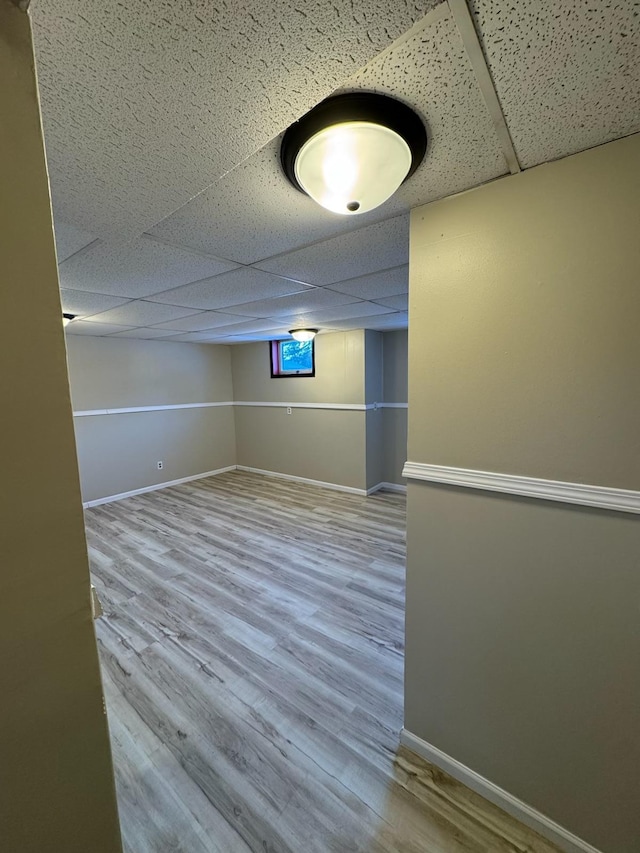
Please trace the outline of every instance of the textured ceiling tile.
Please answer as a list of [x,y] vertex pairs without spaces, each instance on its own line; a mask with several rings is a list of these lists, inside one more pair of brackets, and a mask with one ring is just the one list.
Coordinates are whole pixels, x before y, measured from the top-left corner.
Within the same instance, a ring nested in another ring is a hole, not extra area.
[[371,300],[378,300],[384,297],[393,296],[408,292],[408,264],[392,269],[331,284],[329,289],[338,292],[350,295],[356,298]]
[[630,0],[530,0],[526,3],[499,3],[494,0],[473,0],[470,4],[506,120],[521,164],[528,167],[591,147],[640,130],[640,3]]
[[335,321],[331,323],[332,328],[343,330],[354,329],[396,329],[407,328],[408,324],[408,315],[402,312],[398,312],[375,316],[367,316],[339,321]]
[[396,311],[401,311],[405,312],[408,311],[408,294],[403,294],[390,297],[385,297],[377,300],[378,304],[388,307]]
[[280,321],[285,321],[290,328],[308,326],[314,326],[327,323],[334,320],[341,320],[356,317],[391,313],[392,308],[365,301],[353,303],[332,308],[318,309],[305,314],[296,314],[279,318]]
[[258,318],[277,317],[284,317],[296,314],[305,314],[314,309],[346,304],[354,302],[354,298],[339,294],[321,288],[317,288],[309,291],[275,299],[262,300],[232,307],[235,313]]
[[109,296],[97,293],[66,289],[61,289],[61,298],[63,311],[80,316],[88,316],[114,308],[127,302],[126,298]]
[[351,79],[342,91],[365,90],[393,96],[412,106],[425,122],[428,133],[428,150],[422,165],[400,189],[393,200],[396,204],[411,208],[467,189],[507,173],[507,166],[473,70],[453,18],[446,16],[424,28],[417,35],[372,61]]
[[159,338],[164,338],[173,334],[171,331],[152,328],[136,328],[117,333],[112,337],[119,338],[135,338],[145,340],[149,340]]
[[221,326],[227,326],[235,322],[242,322],[246,319],[244,317],[230,314],[208,311],[204,311],[179,319],[157,324],[155,327],[160,330],[168,330],[189,332],[193,332],[206,330]]
[[439,0],[362,0],[355,5],[352,0],[297,0],[254,0],[250,3],[203,0],[142,0],[133,4],[114,0],[48,0],[34,5],[33,19],[43,115],[53,193],[56,205],[66,220],[86,226],[101,237],[132,237],[149,228],[261,147],[327,95],[436,5]]
[[[241,268],[216,277],[155,295],[153,301],[196,308],[205,310],[229,307],[263,298],[276,297],[313,289],[302,283],[275,276],[260,270],[248,268]],[[228,313],[244,313],[233,310]]]
[[95,323],[78,320],[70,323],[65,329],[65,333],[71,335],[87,335],[100,336],[111,335],[120,332],[129,330],[133,327],[121,325]]
[[291,337],[287,331],[279,330],[273,330],[271,333],[258,335],[246,335],[230,336],[223,338],[216,339],[215,342],[222,344],[229,345],[247,343],[258,341],[266,341],[287,339]]
[[96,315],[90,318],[90,322],[121,324],[131,326],[145,326],[178,319],[193,313],[193,309],[185,308],[138,300]]
[[218,182],[151,230],[151,234],[178,244],[188,246],[246,264],[253,263],[280,253],[387,218],[396,208],[385,205],[369,213],[356,217],[345,217],[325,210],[306,195],[294,189],[285,176],[280,165],[280,136],[226,175]]
[[507,170],[492,124],[455,25],[449,17],[430,24],[416,36],[371,62],[348,82],[342,91],[365,90],[386,93],[408,102],[421,114],[429,129],[430,139],[428,155],[423,164],[396,196],[375,210],[357,217],[344,217],[328,212],[291,186],[283,174],[279,159],[280,138],[275,139],[173,215],[153,229],[152,233],[168,240],[246,263],[252,263],[301,246],[374,223],[415,206],[465,189],[504,174]]
[[61,263],[69,257],[78,251],[94,241],[96,237],[74,226],[62,221],[56,216],[54,228],[58,263]]
[[408,263],[409,217],[404,215],[337,236],[331,239],[260,263],[260,268],[318,285],[328,284]]
[[249,320],[245,319],[238,323],[229,324],[223,327],[217,327],[209,331],[217,336],[231,335],[232,334],[257,333],[272,329],[276,325],[280,325],[280,322],[272,319],[253,319]]
[[142,237],[125,246],[116,246],[99,241],[60,264],[60,281],[62,287],[80,290],[139,298],[224,272],[233,268],[234,264]]

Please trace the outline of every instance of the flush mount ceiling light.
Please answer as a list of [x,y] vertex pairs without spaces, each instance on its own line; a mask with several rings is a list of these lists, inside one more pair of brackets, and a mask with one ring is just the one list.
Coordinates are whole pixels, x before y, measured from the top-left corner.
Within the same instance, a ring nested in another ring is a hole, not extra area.
[[294,329],[289,332],[294,339],[299,342],[305,342],[313,340],[317,333],[319,329]]
[[63,326],[67,326],[71,321],[75,319],[77,315],[72,314],[68,313],[63,313]]
[[390,97],[372,93],[358,92],[335,96],[320,103],[285,132],[281,148],[281,162],[286,175],[292,184],[328,210],[345,215],[365,213],[377,207],[390,198],[403,182],[413,174],[424,158],[428,137],[423,122],[410,107]]

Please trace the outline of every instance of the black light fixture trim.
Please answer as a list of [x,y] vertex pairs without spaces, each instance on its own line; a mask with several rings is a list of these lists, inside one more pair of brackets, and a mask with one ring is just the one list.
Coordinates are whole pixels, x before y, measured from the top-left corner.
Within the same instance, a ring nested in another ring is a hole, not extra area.
[[74,320],[77,316],[77,315],[69,313],[63,313],[63,318],[69,321],[70,321]]
[[405,104],[391,97],[368,92],[353,92],[330,97],[316,106],[286,131],[281,144],[281,163],[285,174],[294,187],[304,193],[295,175],[295,161],[303,145],[317,133],[331,126],[347,122],[360,121],[369,122],[387,127],[403,138],[411,150],[412,162],[404,181],[411,177],[424,158],[427,147],[427,134],[424,124],[415,111]]

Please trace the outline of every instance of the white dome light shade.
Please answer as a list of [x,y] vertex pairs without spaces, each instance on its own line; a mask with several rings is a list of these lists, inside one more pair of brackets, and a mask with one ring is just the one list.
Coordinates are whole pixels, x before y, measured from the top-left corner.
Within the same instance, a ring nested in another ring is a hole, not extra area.
[[282,141],[280,154],[283,171],[293,186],[330,211],[344,215],[365,213],[384,203],[416,170],[424,158],[427,146],[427,135],[423,121],[408,105],[385,95],[359,91],[334,96],[320,103],[287,130]]
[[333,212],[348,215],[360,214],[376,208],[392,196],[406,178],[412,163],[412,152],[405,140],[396,132],[384,126],[369,122],[354,121],[334,125],[318,132],[303,145],[295,160],[295,176],[302,189],[320,205]]
[[313,339],[317,333],[318,329],[294,329],[289,331],[294,339],[299,342],[305,342],[309,341]]

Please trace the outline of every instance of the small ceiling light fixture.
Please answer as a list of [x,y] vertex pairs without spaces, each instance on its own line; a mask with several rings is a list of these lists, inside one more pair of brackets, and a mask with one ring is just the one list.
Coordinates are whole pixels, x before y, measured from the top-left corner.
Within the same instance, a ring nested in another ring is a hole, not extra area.
[[427,145],[427,135],[423,122],[411,108],[391,97],[365,92],[354,92],[332,97],[320,103],[286,131],[281,145],[281,161],[285,174],[294,187],[307,194],[327,210],[346,215],[361,214],[376,208],[393,195],[402,183],[412,175],[423,160]]
[[307,328],[303,329],[292,329],[289,333],[296,341],[301,342],[306,342],[311,341],[315,337],[318,332],[318,329]]
[[69,313],[63,313],[63,326],[67,326],[71,321],[75,319],[77,315]]

